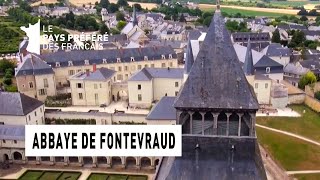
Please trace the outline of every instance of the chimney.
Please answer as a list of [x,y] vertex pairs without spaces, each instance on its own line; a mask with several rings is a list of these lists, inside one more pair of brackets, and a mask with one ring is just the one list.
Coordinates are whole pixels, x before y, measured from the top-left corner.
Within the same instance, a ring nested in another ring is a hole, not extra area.
[[139,51],[141,54],[141,46],[139,46]]
[[90,76],[90,72],[87,68],[86,73],[87,74],[85,75]]
[[96,64],[94,62],[93,67],[93,72],[97,71],[96,70]]

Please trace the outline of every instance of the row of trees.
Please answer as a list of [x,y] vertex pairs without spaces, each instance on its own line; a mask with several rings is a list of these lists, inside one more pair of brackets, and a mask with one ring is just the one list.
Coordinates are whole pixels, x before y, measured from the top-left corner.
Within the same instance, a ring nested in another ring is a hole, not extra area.
[[0,86],[1,88],[1,85],[4,89],[5,90],[11,92],[15,92],[17,91],[17,87],[14,85],[13,84],[12,80],[14,73],[15,63],[14,63],[11,61],[5,59],[1,59],[3,60],[0,60],[0,73],[3,74],[2,83]]
[[313,9],[308,12],[306,9],[302,8],[297,14],[297,15],[304,16],[319,16],[320,15],[317,11],[316,9]]

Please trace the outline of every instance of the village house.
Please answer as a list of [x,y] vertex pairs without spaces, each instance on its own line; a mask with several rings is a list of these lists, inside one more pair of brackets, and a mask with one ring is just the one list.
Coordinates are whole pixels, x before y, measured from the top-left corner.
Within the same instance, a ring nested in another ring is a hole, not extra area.
[[32,98],[21,93],[0,92],[0,126],[5,125],[25,125],[44,124],[44,104],[40,101],[36,99]]
[[266,47],[271,43],[271,38],[269,33],[262,33],[244,32],[237,32],[231,34],[231,39],[233,43],[236,43],[244,46],[248,46],[247,45],[249,38],[251,43],[252,48],[256,50],[256,51],[260,51]]
[[43,101],[45,100],[47,96],[52,96],[56,95],[56,91],[55,74],[51,66],[37,56],[33,54],[28,54],[22,58],[21,56],[22,61],[16,69],[15,75],[18,89],[18,91],[30,97]]
[[93,72],[80,72],[74,75],[69,78],[70,84],[72,101],[72,105],[77,106],[81,105],[84,106],[98,106],[103,104],[107,106],[112,102],[111,88],[112,84],[115,80],[116,71],[105,68],[96,69],[96,65],[93,65]]
[[169,68],[144,68],[135,74],[128,80],[129,98],[129,105],[133,107],[150,107],[153,102],[160,100],[164,96],[177,96],[178,93],[183,82],[183,68],[173,68],[167,67]]

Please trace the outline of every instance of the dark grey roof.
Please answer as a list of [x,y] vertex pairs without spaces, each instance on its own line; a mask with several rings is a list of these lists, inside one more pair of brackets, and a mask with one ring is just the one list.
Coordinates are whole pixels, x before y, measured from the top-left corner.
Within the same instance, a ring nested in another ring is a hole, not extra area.
[[74,66],[80,66],[84,65],[84,60],[89,60],[89,64],[103,64],[103,59],[107,59],[107,63],[117,63],[117,58],[120,58],[121,62],[131,62],[131,57],[134,57],[134,61],[144,61],[144,57],[147,56],[149,61],[156,60],[161,60],[163,55],[165,55],[165,58],[168,59],[170,54],[172,55],[172,58],[178,58],[173,48],[169,46],[154,46],[152,47],[135,48],[123,49],[109,49],[103,50],[73,51],[65,52],[63,51],[52,53],[41,55],[41,56],[46,62],[54,67],[56,62],[60,62],[60,66],[63,67],[68,66],[68,61],[72,61]]
[[138,23],[136,11],[135,6],[133,6],[133,23],[132,21],[133,25],[134,26],[138,25]]
[[252,55],[252,51],[251,47],[250,40],[249,40],[246,53],[245,60],[243,67],[243,68],[245,75],[253,75],[254,73],[253,59]]
[[22,116],[26,115],[34,110],[39,107],[43,105],[44,104],[40,101],[20,93],[19,93],[0,92],[0,115]]
[[143,69],[134,74],[128,81],[148,81],[152,79],[153,78],[165,78],[182,79],[183,77],[183,69],[181,68],[143,68]]
[[199,30],[191,30],[187,31],[188,35],[188,39],[191,40],[198,40],[198,39],[201,35],[201,31]]
[[268,47],[267,46],[265,50],[264,48],[264,51],[267,56],[281,56],[286,57],[291,56],[292,53],[290,48],[284,47],[280,44],[278,43],[271,43]]
[[301,61],[300,64],[305,68],[309,68],[307,69],[313,70],[320,69],[320,60],[303,60],[305,61]]
[[103,81],[111,78],[116,72],[116,71],[106,68],[102,68],[98,69],[94,72],[90,72],[88,77],[87,73],[82,72],[79,74],[74,75],[72,78],[78,78],[86,80],[99,80]]
[[307,27],[303,25],[295,24],[281,24],[276,27],[284,30],[307,30]]
[[28,54],[21,64],[19,66],[16,73],[16,76],[33,75],[51,74],[55,73],[54,72],[51,66],[37,56],[33,54]]
[[25,138],[25,126],[23,125],[0,125],[0,140],[24,140]]
[[176,120],[176,110],[173,106],[174,101],[176,97],[171,97],[165,96],[160,99],[160,100],[152,109],[146,118],[148,120]]
[[257,110],[259,106],[253,90],[247,81],[236,53],[231,41],[229,33],[225,27],[224,20],[221,15],[220,11],[216,11],[211,23],[207,34],[189,74],[188,78],[185,83],[176,100],[174,106],[177,108],[199,108],[222,109],[248,109]]
[[264,32],[260,33],[248,32],[235,32],[237,33],[232,33],[232,37],[234,42],[246,42],[250,39],[252,42],[259,41],[270,41],[270,34],[265,32],[264,34]]
[[312,36],[320,36],[320,31],[315,31],[305,30],[301,30],[303,31],[305,35]]
[[191,42],[189,39],[187,47],[186,56],[184,67],[185,74],[186,73],[188,74],[189,73],[192,66],[194,62],[194,58],[192,50]]
[[283,67],[283,65],[277,62],[265,55],[263,55],[259,61],[253,66],[256,67]]
[[255,75],[255,79],[258,80],[272,80],[270,78],[262,74],[256,73]]
[[[108,41],[107,42],[120,42],[127,41],[128,40],[126,35],[124,34],[114,34],[116,35],[112,35],[108,36]],[[98,42],[101,43],[105,42],[106,41],[101,41],[103,42]]]
[[[164,157],[160,163],[159,168],[155,176],[155,180],[265,180],[267,179],[264,168],[259,149],[255,138],[234,138],[212,137],[198,136],[186,135],[182,137],[182,157]],[[236,147],[234,151],[231,150],[232,146]],[[196,148],[198,144],[198,148]]]

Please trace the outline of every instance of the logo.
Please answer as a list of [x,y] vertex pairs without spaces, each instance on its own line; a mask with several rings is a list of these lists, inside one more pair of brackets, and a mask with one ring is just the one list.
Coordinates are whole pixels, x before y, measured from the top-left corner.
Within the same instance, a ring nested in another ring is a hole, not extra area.
[[29,22],[29,27],[25,27],[25,26],[20,27],[21,30],[25,32],[28,37],[29,41],[27,48],[27,51],[33,53],[40,55],[40,20],[39,18],[38,22],[33,25],[32,26]]

